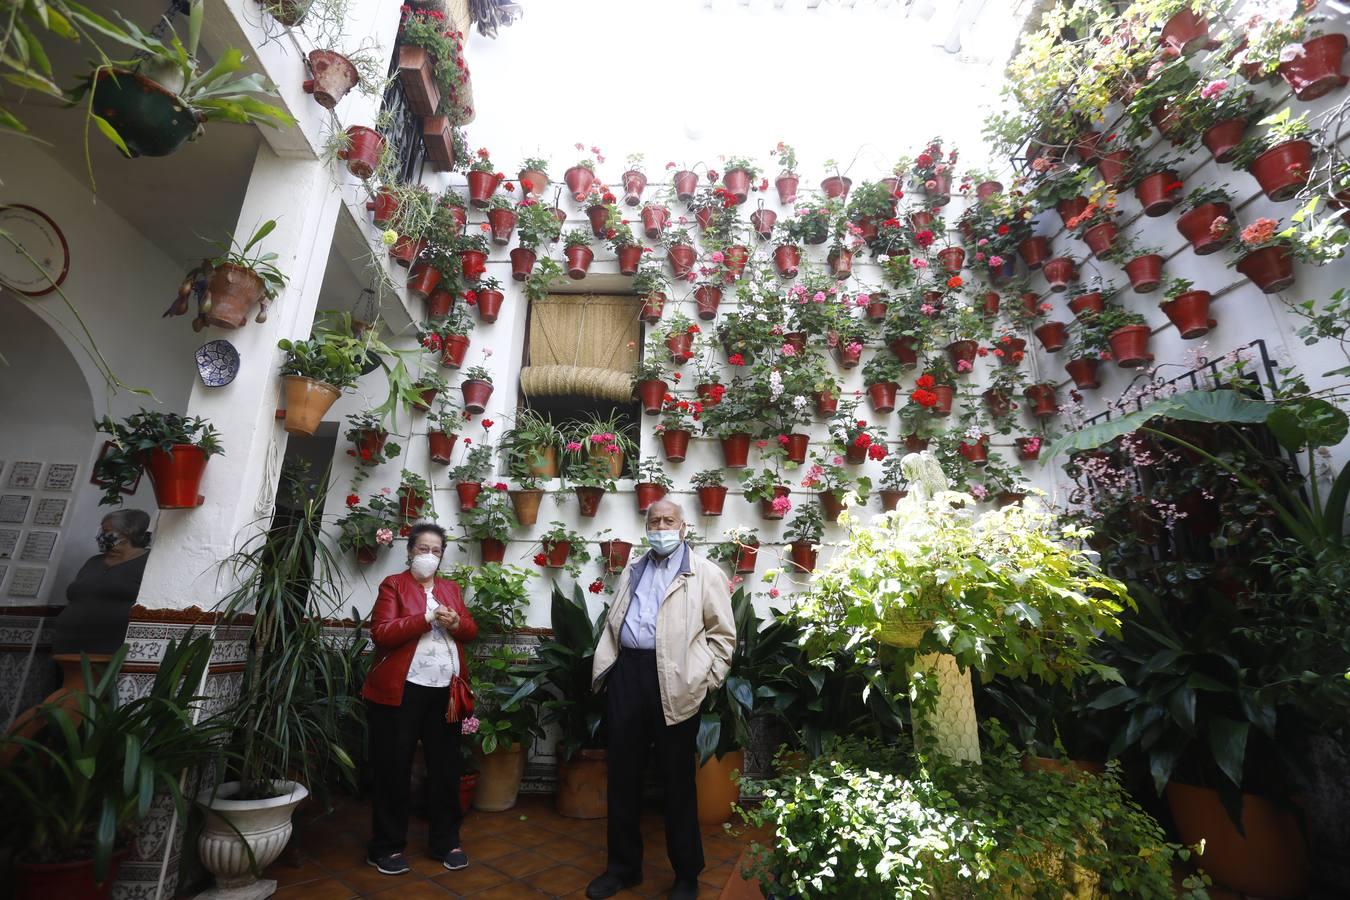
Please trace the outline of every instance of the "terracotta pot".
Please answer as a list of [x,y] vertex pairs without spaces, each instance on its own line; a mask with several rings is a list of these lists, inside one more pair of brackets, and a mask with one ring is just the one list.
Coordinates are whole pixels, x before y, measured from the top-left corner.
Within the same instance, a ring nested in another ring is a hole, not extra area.
[[1002,350],[1004,355],[998,358],[1001,365],[1008,367],[1016,367],[1020,361],[1016,354],[1024,354],[1027,341],[1021,338],[1011,337],[1006,340],[1002,339],[996,344],[997,349]]
[[1018,252],[1029,269],[1038,270],[1050,256],[1051,251],[1049,239],[1044,236],[1036,235],[1020,242],[1018,246]]
[[1176,327],[1182,338],[1188,340],[1204,336],[1214,325],[1209,317],[1209,310],[1211,295],[1209,291],[1197,290],[1184,293],[1161,304],[1161,309]]
[[917,453],[928,449],[930,442],[930,438],[922,438],[914,434],[909,434],[904,437],[904,445],[907,453]]
[[698,318],[705,321],[709,321],[716,318],[722,297],[722,290],[718,286],[704,285],[697,288],[693,293],[696,301]]
[[989,388],[982,392],[982,397],[991,416],[997,419],[1006,417],[1012,413],[1012,400],[1005,391],[994,388]]
[[919,349],[917,339],[907,336],[902,336],[891,340],[886,344],[893,354],[904,368],[913,368],[917,366]]
[[665,381],[657,379],[648,379],[640,381],[637,385],[637,395],[643,407],[644,415],[656,415],[660,413],[664,398],[668,388]]
[[698,800],[698,822],[704,825],[713,825],[728,822],[732,817],[740,797],[739,783],[732,777],[734,773],[744,773],[744,754],[740,749],[727,752],[720,760],[715,754],[697,769],[695,786]]
[[338,158],[345,161],[350,173],[363,180],[369,179],[377,167],[385,145],[384,138],[376,131],[365,126],[353,125],[346,129],[347,140],[337,153]]
[[1073,380],[1077,389],[1100,389],[1100,381],[1098,375],[1098,370],[1100,363],[1099,359],[1088,357],[1081,357],[1069,361],[1064,368]]
[[584,517],[594,517],[605,493],[604,488],[579,486],[574,488],[578,501],[580,515]]
[[645,514],[652,504],[666,496],[668,488],[658,483],[635,483],[635,496],[638,514]]
[[773,251],[773,260],[780,276],[786,278],[792,278],[797,276],[800,263],[800,249],[792,245],[778,245]]
[[621,572],[628,562],[633,546],[631,542],[614,539],[599,542],[600,555],[604,563],[606,572],[612,574]]
[[846,198],[851,187],[851,179],[837,175],[825,178],[820,185],[821,190],[828,199]]
[[502,292],[493,290],[480,290],[477,294],[477,308],[480,321],[491,325],[497,321],[504,299]]
[[1104,312],[1105,301],[1101,292],[1094,291],[1073,297],[1068,303],[1068,307],[1075,316],[1081,318],[1085,312],[1089,314]]
[[467,224],[467,210],[463,207],[445,204],[442,207],[450,217],[454,224],[454,234],[461,234],[465,231]]
[[455,301],[455,295],[446,289],[439,287],[424,298],[424,311],[427,319],[438,319],[448,315]]
[[835,348],[836,360],[842,369],[854,369],[860,363],[862,348],[861,342],[855,341],[845,341],[841,339]]
[[409,294],[419,299],[424,299],[435,290],[442,278],[440,271],[426,262],[417,262],[411,266],[406,286]]
[[414,385],[413,389],[417,394],[418,398],[412,402],[413,408],[422,412],[426,412],[430,410],[432,404],[436,399],[438,392],[437,387],[429,387],[423,388],[420,383]]
[[289,434],[313,435],[317,429],[324,416],[341,395],[341,391],[335,386],[303,376],[288,375],[283,378],[285,388],[286,414],[283,427]]
[[849,443],[844,452],[844,458],[846,463],[852,465],[860,465],[866,462],[867,458],[868,448],[859,445],[855,443]]
[[670,429],[663,431],[660,435],[664,453],[670,462],[682,462],[686,457],[691,434],[688,430],[676,429]]
[[899,177],[893,176],[888,176],[883,178],[879,179],[879,183],[883,185],[890,195],[892,202],[892,208],[895,209],[897,201],[903,196],[901,181]]
[[444,340],[441,366],[453,369],[459,369],[463,363],[471,340],[465,335],[449,335]]
[[457,435],[438,431],[428,432],[430,458],[433,462],[441,464],[449,464],[454,446],[457,440]]
[[1210,151],[1216,162],[1227,163],[1231,158],[1237,146],[1242,140],[1247,127],[1247,121],[1241,118],[1218,122],[1204,131],[1201,140],[1205,147]]
[[473,250],[463,250],[458,253],[463,274],[466,279],[476,281],[486,270],[487,254],[481,251]]
[[502,208],[493,208],[488,211],[487,216],[489,224],[492,243],[499,245],[504,245],[509,243],[516,226],[517,218],[516,214],[513,210]]
[[568,216],[565,210],[557,206],[549,208],[559,225],[561,226],[566,224]]
[[478,482],[458,482],[455,486],[461,513],[476,508],[477,500],[483,489],[483,485]]
[[419,257],[426,244],[425,240],[414,240],[405,236],[399,236],[395,243],[389,248],[388,255],[399,265],[407,269]]
[[1068,339],[1068,329],[1064,322],[1052,321],[1037,327],[1033,332],[1047,353],[1056,353],[1063,349]]
[[400,516],[405,523],[411,522],[419,517],[426,503],[426,499],[412,492],[405,486],[400,486],[397,494],[400,506]]
[[695,249],[691,246],[683,244],[676,244],[667,249],[667,257],[673,276],[677,279],[685,278],[691,271],[697,257]]
[[732,245],[725,248],[723,252],[725,266],[735,281],[741,279],[749,259],[749,249],[742,245]]
[[737,553],[734,565],[734,570],[736,574],[744,575],[753,573],[756,569],[758,545],[741,544],[737,548]]
[[93,858],[61,863],[34,863],[18,861],[13,862],[13,886],[15,900],[102,900],[109,898],[127,850],[121,849],[111,853],[104,881],[96,882]]
[[817,416],[825,416],[832,415],[837,412],[839,399],[829,390],[815,392],[814,396],[816,412]]
[[544,494],[543,490],[536,490],[516,489],[509,492],[510,497],[518,523],[522,526],[531,526],[537,523],[540,506]]
[[888,309],[888,303],[883,300],[874,300],[869,301],[866,307],[865,314],[866,319],[873,324],[881,324],[885,319]]
[[560,815],[573,818],[588,819],[604,818],[607,814],[607,764],[604,750],[590,750],[582,749],[569,761],[559,760],[556,809]]
[[790,494],[790,489],[785,486],[775,486],[773,489],[773,497],[766,499],[761,499],[759,502],[761,518],[768,520],[777,520],[783,518],[783,513],[778,512],[773,509],[773,501],[782,497],[788,497]]
[[500,182],[494,173],[482,171],[469,171],[466,176],[470,204],[476,208],[483,209],[489,205],[489,199],[496,190]]
[[1050,291],[1054,293],[1062,293],[1067,289],[1068,283],[1074,279],[1076,272],[1074,261],[1068,258],[1057,257],[1046,262],[1042,268],[1042,272],[1048,284]]
[[908,217],[912,230],[919,231],[927,229],[933,224],[935,218],[933,213],[926,211],[915,211],[908,214]]
[[960,372],[959,364],[964,361],[973,367],[979,348],[978,342],[973,340],[960,340],[949,343],[945,349],[953,366],[958,367],[957,371]]
[[1275,293],[1286,289],[1294,283],[1293,260],[1285,246],[1268,246],[1251,252],[1242,257],[1236,264],[1235,268],[1265,293]]
[[699,500],[701,514],[705,516],[722,516],[728,489],[725,485],[698,486],[696,489]]
[[530,457],[530,476],[542,478],[554,478],[559,475],[558,452],[557,448],[553,446],[537,447],[531,448]]
[[493,383],[475,378],[462,382],[461,387],[464,409],[473,414],[480,414],[484,412],[493,390]]
[[1174,146],[1184,142],[1184,137],[1180,130],[1182,123],[1181,111],[1176,107],[1165,103],[1160,103],[1149,112],[1148,118],[1161,135],[1168,139]]
[[609,213],[608,209],[603,205],[594,205],[589,207],[585,210],[585,214],[590,223],[593,235],[598,238],[604,238],[606,235]]
[[647,205],[641,212],[644,234],[650,239],[654,240],[658,239],[669,223],[670,217],[670,211],[667,207]]
[[1028,315],[1034,315],[1038,312],[1040,297],[1034,292],[1024,292],[1019,296],[1019,300]]
[[986,181],[976,185],[974,189],[976,200],[981,202],[1004,191],[1004,186],[999,181]]
[[550,568],[564,568],[570,553],[571,543],[567,541],[560,541],[556,542],[542,542],[542,549],[546,559],[546,566]]
[[1024,395],[1033,405],[1032,414],[1038,418],[1047,418],[1057,415],[1059,411],[1054,383],[1033,384],[1025,389]]
[[925,182],[924,188],[931,205],[935,207],[941,207],[947,205],[950,201],[950,174],[935,174],[931,180],[934,184],[933,188],[930,190]]
[[574,166],[567,169],[564,175],[564,181],[575,202],[583,202],[595,181],[595,175],[593,171],[583,166]]
[[807,337],[806,332],[791,332],[783,335],[783,345],[789,345],[793,347],[798,354],[805,352]]
[[1143,256],[1136,257],[1125,264],[1124,269],[1135,293],[1145,294],[1154,292],[1160,286],[1162,278],[1163,256],[1156,254],[1148,254]]
[[616,252],[617,261],[621,275],[630,277],[635,275],[644,252],[642,245],[636,244],[621,246]]
[[[1207,255],[1222,249],[1231,239],[1235,230],[1235,215],[1228,203],[1205,203],[1177,217],[1176,229],[1191,243],[1194,252],[1198,255]],[[1217,236],[1213,233],[1211,227],[1215,219],[1220,217],[1227,218],[1228,224],[1221,234]]]
[[795,571],[808,573],[814,571],[817,561],[817,550],[811,541],[803,540],[792,541],[789,546],[789,550],[792,566]]
[[381,455],[388,438],[388,432],[382,429],[369,429],[361,431],[355,443],[356,458],[359,465],[374,464],[374,457]]
[[641,195],[647,184],[647,178],[644,173],[634,170],[629,170],[622,173],[621,180],[623,188],[623,202],[629,206],[637,206],[640,201]]
[[1097,149],[1099,143],[1103,136],[1100,132],[1088,131],[1080,134],[1071,147],[1079,157],[1082,162],[1089,164],[1093,163],[1098,156]]
[[1313,148],[1310,141],[1299,139],[1285,142],[1270,148],[1252,161],[1251,172],[1270,201],[1280,202],[1292,198],[1306,185],[1313,166]]
[[173,444],[169,452],[156,448],[142,455],[144,469],[151,481],[158,509],[192,509],[200,506],[205,500],[199,492],[200,485],[208,459],[203,448],[188,444]]
[[1094,255],[1099,258],[1105,253],[1110,251],[1118,235],[1118,228],[1114,222],[1104,222],[1086,230],[1083,235],[1083,240]]
[[1127,150],[1119,150],[1101,156],[1097,161],[1098,175],[1111,187],[1120,187],[1126,175],[1128,163],[1133,155],[1133,151]]
[[988,449],[987,438],[982,437],[973,443],[962,441],[958,444],[957,449],[961,456],[976,467],[982,467],[988,463]]
[[1164,24],[1160,38],[1162,45],[1173,47],[1183,54],[1189,54],[1202,48],[1208,41],[1208,18],[1204,15],[1198,14],[1187,8],[1175,14]]
[[348,58],[339,53],[329,50],[316,49],[309,52],[308,58],[310,71],[313,77],[302,82],[302,89],[313,96],[317,103],[326,109],[332,110],[359,81],[359,75],[355,67]]
[[376,562],[378,558],[378,548],[369,546],[356,547],[355,556],[358,565],[370,565]]
[[478,782],[473,801],[473,809],[489,812],[499,812],[515,807],[526,763],[525,747],[518,743],[514,743],[509,746],[499,746],[492,754],[484,754],[476,748],[473,755],[478,772]]
[[1166,789],[1167,802],[1181,840],[1188,845],[1204,844],[1204,869],[1218,884],[1242,894],[1271,898],[1295,898],[1305,895],[1309,882],[1309,864],[1299,822],[1291,811],[1276,806],[1261,796],[1242,794],[1241,811],[1244,833],[1239,835],[1215,790],[1173,782]]
[[695,211],[695,220],[699,228],[706,231],[712,226],[713,218],[717,211],[711,207],[706,207]]
[[960,272],[962,267],[965,256],[965,250],[959,247],[949,247],[940,251],[936,254],[939,261],[947,272],[951,274],[956,274]]
[[874,412],[879,413],[888,413],[894,411],[898,386],[894,381],[866,385],[866,389]]
[[678,365],[682,365],[691,358],[692,334],[680,334],[669,337],[665,342],[673,362]]
[[587,246],[573,246],[564,248],[568,276],[574,280],[579,280],[585,278],[594,257],[594,252]]
[[673,177],[673,183],[677,199],[684,201],[690,200],[697,190],[699,180],[697,173],[687,170],[682,170],[675,173]]
[[882,507],[886,511],[894,511],[897,507],[900,500],[907,496],[908,490],[880,489],[879,493]]
[[1342,74],[1342,59],[1347,47],[1347,37],[1340,33],[1331,33],[1303,42],[1301,54],[1279,64],[1278,73],[1292,88],[1297,99],[1304,101],[1314,100],[1347,84],[1348,77]]
[[775,211],[761,208],[752,213],[750,217],[752,228],[757,236],[764,241],[771,238],[777,215]]
[[542,195],[549,183],[548,176],[543,172],[536,170],[519,170],[518,179],[521,184],[523,193],[533,194],[537,197]]
[[852,251],[842,250],[831,250],[827,257],[827,262],[831,272],[837,280],[845,280],[850,277],[852,272],[853,256]]
[[1180,182],[1175,172],[1169,170],[1151,174],[1144,177],[1135,185],[1135,194],[1143,209],[1144,214],[1151,217],[1156,217],[1164,214],[1172,209],[1180,199]]
[[796,175],[783,173],[775,179],[775,187],[781,204],[790,204],[795,202],[797,195],[799,179]]
[[492,538],[479,538],[481,564],[496,563],[500,564],[504,561],[506,546],[505,542]]
[[[1039,459],[1039,455],[1042,443],[1035,445],[1035,449],[1031,449],[1031,442],[1034,438],[1022,437],[1014,439],[1014,444],[1019,461],[1035,461]],[[1040,440],[1038,437],[1033,440]]]
[[787,460],[796,463],[804,463],[808,452],[810,435],[802,433],[793,433],[788,435],[788,441],[785,447]]
[[211,299],[211,308],[204,314],[208,325],[229,329],[237,329],[245,325],[253,307],[265,297],[265,286],[261,277],[250,268],[230,263],[215,267],[207,284]]
[[950,385],[936,385],[931,389],[937,398],[937,403],[932,409],[932,414],[944,417],[951,414],[955,393],[954,387]]
[[733,195],[737,203],[744,203],[748,195],[750,179],[750,174],[746,169],[732,168],[724,172],[723,183],[729,193]]
[[1067,223],[1085,211],[1089,204],[1087,197],[1078,197],[1057,201],[1056,210],[1063,224],[1067,228]]
[[1137,368],[1145,365],[1154,358],[1148,352],[1148,345],[1151,334],[1148,325],[1132,325],[1119,328],[1108,335],[1113,359],[1120,368]]
[[396,214],[399,206],[397,198],[385,188],[381,188],[372,199],[367,201],[365,205],[367,210],[373,212],[372,219],[374,224],[383,229]]
[[656,324],[661,318],[666,300],[664,292],[652,292],[644,297],[639,319],[648,324]]
[[607,451],[602,445],[592,443],[589,449],[589,456],[593,459],[602,459],[607,463],[611,477],[616,478],[623,477],[625,457],[622,451],[612,452]]

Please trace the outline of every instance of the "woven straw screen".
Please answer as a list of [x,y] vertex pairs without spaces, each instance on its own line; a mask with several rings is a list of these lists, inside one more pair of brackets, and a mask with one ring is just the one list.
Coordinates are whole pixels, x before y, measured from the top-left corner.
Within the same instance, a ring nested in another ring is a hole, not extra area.
[[639,302],[631,295],[550,295],[533,303],[531,308],[529,364],[521,372],[521,389],[526,396],[573,396],[623,403],[632,398],[631,382],[640,344]]

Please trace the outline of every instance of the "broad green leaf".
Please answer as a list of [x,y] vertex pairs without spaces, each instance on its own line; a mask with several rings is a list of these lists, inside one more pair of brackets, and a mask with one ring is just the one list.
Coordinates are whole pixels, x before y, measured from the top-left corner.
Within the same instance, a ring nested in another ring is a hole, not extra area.
[[1115,439],[1135,431],[1159,417],[1206,423],[1263,423],[1276,407],[1272,404],[1248,398],[1232,390],[1201,391],[1195,390],[1156,400],[1139,410],[1071,433],[1054,442],[1046,453],[1050,457],[1077,450],[1095,449]]
[[1215,716],[1208,723],[1207,735],[1210,750],[1216,763],[1228,778],[1238,787],[1243,786],[1243,771],[1247,738],[1250,730],[1250,723]]
[[1278,441],[1285,449],[1296,451],[1306,446],[1319,447],[1333,447],[1340,443],[1350,431],[1350,420],[1342,410],[1325,400],[1318,398],[1303,398],[1279,406],[1272,410],[1266,423]]
[[101,133],[119,149],[126,157],[131,158],[132,154],[124,141],[113,126],[104,118],[91,112],[89,116]]

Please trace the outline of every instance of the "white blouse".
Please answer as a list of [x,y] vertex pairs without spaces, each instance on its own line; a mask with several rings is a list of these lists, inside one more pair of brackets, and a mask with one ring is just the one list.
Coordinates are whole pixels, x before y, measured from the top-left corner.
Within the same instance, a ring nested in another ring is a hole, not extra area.
[[440,605],[433,595],[433,587],[426,587],[427,603],[426,619],[433,626],[430,631],[420,636],[406,679],[409,682],[423,686],[436,688],[449,686],[454,676],[458,674],[459,664],[456,643],[447,630],[434,621],[434,613]]

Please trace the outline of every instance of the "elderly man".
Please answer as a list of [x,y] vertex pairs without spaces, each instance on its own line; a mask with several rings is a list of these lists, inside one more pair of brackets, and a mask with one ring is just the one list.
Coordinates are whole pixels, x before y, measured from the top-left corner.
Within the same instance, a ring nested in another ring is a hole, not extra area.
[[620,578],[609,615],[594,656],[593,689],[607,688],[608,770],[608,862],[606,872],[589,883],[587,897],[600,900],[641,882],[643,849],[640,808],[646,761],[654,743],[656,763],[665,789],[666,847],[676,878],[670,897],[687,900],[697,897],[699,874],[704,867],[695,784],[696,741],[700,706],[706,695],[720,686],[728,672],[737,639],[726,573],[685,544],[687,529],[680,506],[667,498],[654,502],[647,512],[646,534],[651,550],[631,563]]

